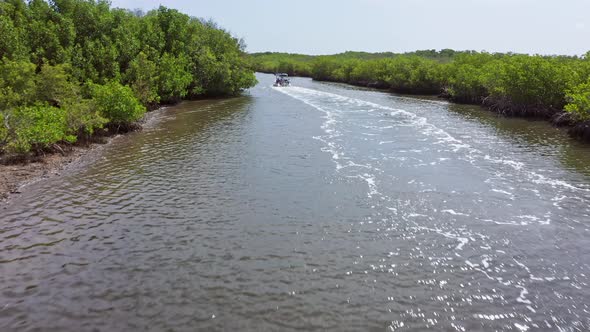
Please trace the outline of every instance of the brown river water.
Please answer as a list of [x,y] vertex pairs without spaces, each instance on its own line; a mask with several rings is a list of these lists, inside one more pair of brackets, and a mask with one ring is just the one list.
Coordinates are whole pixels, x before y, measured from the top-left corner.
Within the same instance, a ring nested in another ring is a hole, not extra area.
[[437,99],[404,96],[297,78],[289,88],[272,88],[273,76],[259,74],[260,84],[236,99],[187,102],[157,112],[158,124],[116,140],[86,167],[26,187],[21,197],[0,209],[0,331],[426,331],[589,331],[590,325],[590,148],[569,139],[565,133],[543,122],[501,118],[477,107],[451,104]]

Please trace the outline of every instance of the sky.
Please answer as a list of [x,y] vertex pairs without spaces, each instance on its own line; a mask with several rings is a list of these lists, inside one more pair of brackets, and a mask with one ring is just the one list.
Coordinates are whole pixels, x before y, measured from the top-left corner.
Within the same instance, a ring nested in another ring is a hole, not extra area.
[[212,19],[234,35],[245,39],[248,52],[261,52],[268,51],[313,54],[332,54],[348,51],[380,52],[384,51],[403,52],[418,50],[451,48],[457,50],[470,50],[494,52],[511,52],[535,54],[555,54],[580,55],[590,51],[590,0],[248,0],[111,0],[113,7],[148,10],[156,8],[160,5],[176,9],[191,16]]

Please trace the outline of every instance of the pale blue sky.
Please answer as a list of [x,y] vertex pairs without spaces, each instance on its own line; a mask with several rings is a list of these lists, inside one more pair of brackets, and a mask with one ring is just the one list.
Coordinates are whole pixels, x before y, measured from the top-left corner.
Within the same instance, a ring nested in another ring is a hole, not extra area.
[[380,51],[402,52],[423,49],[440,49],[445,48],[530,53],[553,54],[582,54],[590,50],[590,0],[257,0],[248,1],[232,0],[112,0],[113,7],[152,9],[162,5],[179,10],[192,16],[212,18],[234,35],[245,38],[249,52],[272,51],[313,54],[331,54],[351,50],[375,52]]

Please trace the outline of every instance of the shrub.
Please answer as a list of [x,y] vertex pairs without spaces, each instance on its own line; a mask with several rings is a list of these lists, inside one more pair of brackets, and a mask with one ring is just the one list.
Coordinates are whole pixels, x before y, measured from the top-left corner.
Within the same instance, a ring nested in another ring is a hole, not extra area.
[[44,65],[36,78],[36,100],[43,102],[47,102],[56,105],[54,106],[65,104],[73,100],[77,100],[79,97],[79,84],[73,80],[73,77],[69,74],[70,68],[68,65],[55,65],[57,66]]
[[583,121],[590,120],[590,81],[587,83],[581,84],[568,91],[566,98],[568,103],[565,107],[566,111],[574,115],[574,117],[578,119]]
[[97,110],[101,116],[107,119],[114,125],[125,125],[140,120],[146,112],[146,108],[140,104],[139,100],[134,95],[133,91],[130,87],[122,85],[114,80],[104,85],[92,85],[91,90],[92,98]]
[[108,119],[104,118],[96,109],[93,100],[83,99],[63,106],[66,111],[67,117],[67,125],[72,131],[78,133],[78,136],[89,136],[93,134],[96,129],[102,128],[108,123]]
[[337,62],[329,59],[328,57],[318,57],[312,68],[312,78],[316,80],[334,80],[332,74],[339,66]]
[[163,102],[173,102],[181,99],[187,96],[189,86],[192,81],[192,74],[187,70],[188,66],[188,59],[184,57],[175,57],[165,52],[160,61],[161,72],[159,76],[159,84],[158,93],[161,97]]
[[35,84],[35,70],[36,66],[28,61],[11,61],[3,58],[0,62],[0,109],[6,109],[25,105],[34,101],[34,97],[36,89]]
[[486,86],[492,97],[499,99],[508,98],[513,106],[518,108],[539,107],[551,110],[561,110],[565,104],[565,91],[569,86],[573,77],[573,73],[570,67],[556,59],[537,56],[515,55],[502,58],[495,66],[487,66]]
[[449,68],[448,85],[448,90],[449,96],[452,100],[462,102],[481,102],[484,97],[488,95],[488,93],[484,85],[483,76],[483,70],[470,64],[458,65],[451,64]]
[[17,108],[10,111],[8,121],[10,127],[7,138],[8,140],[5,148],[7,152],[24,153],[33,150],[38,151],[48,147],[55,143],[62,141],[73,143],[76,139],[69,127],[67,121],[67,115],[64,109],[39,104],[37,105]]
[[159,102],[160,98],[157,92],[157,74],[158,70],[155,63],[149,60],[147,56],[144,52],[140,52],[136,58],[130,63],[130,66],[126,74],[127,80],[131,85],[136,97],[139,99],[142,104],[147,105]]
[[386,81],[388,82],[392,89],[402,91],[424,93],[436,93],[441,91],[441,77],[439,67],[442,66],[435,61],[415,56],[391,58],[387,63]]
[[386,61],[361,61],[357,60],[355,64],[350,73],[350,80],[358,82],[369,82],[379,80],[387,80],[387,77],[381,77],[380,73],[382,73],[386,65]]
[[4,146],[6,145],[8,137],[8,129],[6,126],[6,120],[4,115],[1,111],[0,114],[0,154],[2,151]]

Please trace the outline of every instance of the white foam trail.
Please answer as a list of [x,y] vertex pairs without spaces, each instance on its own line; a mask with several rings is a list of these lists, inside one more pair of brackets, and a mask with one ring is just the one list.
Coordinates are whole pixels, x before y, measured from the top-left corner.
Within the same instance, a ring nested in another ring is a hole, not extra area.
[[521,289],[520,295],[519,296],[516,300],[517,302],[525,304],[532,304],[532,302],[530,300],[526,299],[526,295],[529,293],[527,289],[523,286],[518,285],[514,287]]
[[524,166],[523,162],[519,162],[511,160],[499,159],[495,159],[489,156],[490,155],[485,155],[484,158],[485,160],[490,161],[494,163],[500,164],[504,164],[510,166],[516,170],[521,170]]
[[369,190],[367,194],[368,197],[371,198],[376,195],[380,195],[381,193],[377,190],[377,186],[375,176],[376,175],[366,173],[352,176],[345,176],[348,178],[353,178],[360,179],[367,183]]
[[489,256],[485,255],[484,254],[484,259],[482,261],[482,266],[486,269],[488,269],[490,265],[489,263],[490,259]]
[[[288,92],[287,89],[281,88],[273,88],[277,91],[279,91],[288,95],[303,102],[308,105],[324,113],[324,118],[325,120],[321,127],[327,135],[329,136],[325,139],[321,137],[315,137],[323,142],[328,146],[321,150],[325,152],[331,153],[333,161],[335,162],[337,170],[339,170],[346,167],[339,162],[343,153],[340,153],[341,147],[337,146],[334,142],[329,140],[337,137],[342,134],[336,129],[337,122],[335,113],[321,107],[302,98],[298,98],[298,97]],[[290,90],[296,88],[288,88]]]
[[[477,150],[457,139],[445,131],[428,122],[426,118],[417,115],[406,110],[385,106],[371,102],[330,93],[299,87],[292,87],[288,89],[276,89],[279,91],[303,102],[317,109],[326,114],[330,117],[336,110],[332,111],[325,107],[318,105],[313,98],[319,98],[326,97],[330,98],[338,103],[369,108],[363,111],[368,113],[378,109],[388,111],[389,116],[402,118],[410,122],[405,126],[418,127],[423,129],[423,134],[437,138],[439,140],[434,144],[446,144],[452,147],[454,152],[458,152],[459,150],[466,149],[471,152],[477,152]],[[381,130],[394,128],[395,126],[382,126],[373,128]],[[401,126],[405,124],[395,121],[396,126]]]
[[[581,188],[560,180],[551,179],[534,171],[526,169],[526,165],[522,162],[500,158],[492,157],[454,137],[447,132],[430,123],[426,119],[406,110],[394,108],[362,100],[331,93],[299,87],[292,87],[288,88],[274,88],[275,90],[290,96],[326,114],[328,121],[333,119],[334,113],[342,111],[340,110],[329,110],[317,104],[317,98],[330,98],[334,104],[345,106],[350,105],[362,107],[367,107],[367,109],[358,111],[369,113],[379,110],[387,111],[390,117],[400,117],[408,121],[407,125],[399,121],[395,122],[395,126],[408,126],[421,128],[423,134],[436,138],[438,140],[434,144],[444,144],[451,147],[452,152],[466,151],[467,160],[472,162],[478,159],[497,164],[502,164],[508,166],[517,171],[524,173],[527,179],[534,183],[554,187],[560,187],[575,191],[590,192],[590,188]],[[326,125],[326,132],[329,134],[336,134],[335,128],[329,126],[335,125],[334,120]],[[393,126],[375,127],[375,129],[381,130],[395,127]]]
[[457,212],[451,209],[446,209],[448,210],[443,210],[440,212],[447,213],[452,215],[465,216],[469,216],[469,214],[465,214],[463,213]]
[[491,191],[505,195],[509,197],[511,201],[512,200],[515,200],[515,195],[507,191],[502,190],[498,189],[492,189]]
[[453,239],[458,241],[460,243],[456,246],[455,250],[463,250],[463,247],[469,242],[469,238],[458,235],[435,228],[430,228],[422,226],[416,226],[417,229],[423,230],[427,230],[433,232],[434,232],[447,238]]

